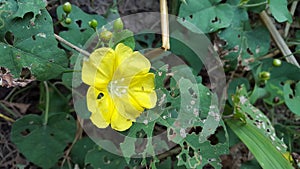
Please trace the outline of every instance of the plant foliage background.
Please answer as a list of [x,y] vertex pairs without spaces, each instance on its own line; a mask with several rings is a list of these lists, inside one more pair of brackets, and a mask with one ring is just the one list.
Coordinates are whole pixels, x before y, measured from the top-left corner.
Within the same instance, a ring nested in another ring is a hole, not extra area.
[[[108,141],[111,147],[120,146],[121,152],[126,158],[110,153],[90,139],[81,127],[80,122],[90,116],[86,111],[85,99],[78,94],[80,99],[73,101],[72,90],[82,85],[80,81],[72,84],[72,78],[80,77],[79,65],[75,61],[84,59],[76,50],[56,39],[55,34],[82,49],[86,49],[85,43],[96,33],[100,34],[105,31],[102,27],[120,16],[141,11],[159,11],[159,1],[92,1],[86,2],[72,1],[72,11],[67,15],[63,9],[64,0],[60,2],[36,0],[0,0],[0,85],[0,124],[1,128],[0,139],[0,168],[121,168],[188,168],[300,168],[300,129],[299,125],[300,105],[300,69],[295,65],[287,62],[271,37],[270,31],[260,19],[262,11],[267,11],[277,29],[281,32],[285,43],[289,46],[299,63],[300,14],[299,7],[292,15],[289,11],[297,1],[277,0],[266,1],[262,0],[168,0],[169,12],[180,17],[176,20],[186,32],[199,33],[195,28],[189,26],[189,22],[206,34],[223,63],[227,81],[227,101],[222,115],[217,115],[217,106],[211,105],[211,100],[218,100],[217,95],[211,92],[209,78],[203,64],[188,47],[175,39],[171,39],[171,49],[159,56],[162,60],[169,57],[174,53],[184,60],[188,66],[173,66],[157,61],[152,63],[156,68],[155,88],[160,90],[158,102],[165,103],[143,114],[141,118],[148,117],[157,119],[148,123],[135,123],[128,131],[121,133],[129,136],[118,146]],[[122,42],[136,50],[161,47],[161,37],[146,30],[138,35],[133,35],[133,30],[129,30],[125,28],[116,32],[109,28],[113,36],[107,43],[100,38],[96,46],[108,45],[113,48],[116,43]],[[168,151],[168,142],[149,139],[142,150],[136,149],[140,138],[149,138],[165,131],[167,140],[176,145]],[[181,130],[173,125],[177,123],[186,124],[187,130]],[[98,24],[94,30],[88,23],[95,19]],[[187,71],[197,77],[193,80],[186,77]],[[162,154],[156,155],[157,145],[162,150]],[[201,101],[196,104],[189,103],[192,99]],[[137,152],[143,158],[132,158]],[[276,64],[273,59],[277,59],[282,62]],[[71,22],[67,23],[65,18],[70,18]],[[76,114],[75,109],[80,111]]]

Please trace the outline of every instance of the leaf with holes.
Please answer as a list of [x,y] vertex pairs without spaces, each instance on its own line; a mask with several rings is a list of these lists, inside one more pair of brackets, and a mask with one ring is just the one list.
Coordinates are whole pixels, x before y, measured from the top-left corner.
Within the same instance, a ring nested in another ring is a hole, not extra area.
[[[59,35],[68,41],[77,46],[81,48],[82,48],[86,47],[84,46],[87,42],[92,36],[95,32],[94,29],[89,26],[88,22],[94,19],[97,20],[98,24],[97,29],[101,28],[101,27],[107,23],[105,19],[102,16],[98,15],[94,15],[88,14],[83,11],[78,7],[74,5],[72,5],[72,11],[68,16],[68,18],[71,18],[72,22],[69,24],[67,24],[63,21],[61,23],[61,25],[67,29],[69,30],[65,31],[61,31]],[[62,6],[58,6],[56,12],[59,20],[60,20],[64,20],[65,14],[62,8]],[[63,44],[63,46],[70,50],[74,52],[76,52],[76,51],[67,46]]]
[[88,152],[85,158],[85,165],[90,166],[93,168],[110,169],[122,169],[126,166],[128,166],[124,158],[124,157],[119,156],[106,151],[100,148],[99,149],[95,148],[94,149]]
[[18,6],[17,9],[16,13],[14,13],[13,17],[19,17],[23,18],[26,13],[32,12],[33,14],[32,23],[34,24],[35,19],[36,15],[38,15],[40,14],[42,9],[45,9],[46,5],[47,5],[45,1],[37,0],[15,0]]
[[245,9],[236,8],[234,11],[234,20],[229,27],[224,30],[220,31],[218,36],[227,43],[223,48],[229,50],[228,54],[223,57],[227,60],[234,60],[241,59],[243,65],[249,65],[250,62],[259,57],[265,55],[268,51],[270,42],[270,38],[268,30],[263,26],[257,26],[251,29],[247,12]]
[[[63,157],[63,152],[67,145],[73,141],[75,135],[76,129],[76,125],[75,121],[71,115],[64,113],[59,113],[49,117],[48,122],[45,126],[44,123],[44,119],[42,116],[34,115],[27,115],[20,119],[16,121],[13,125],[11,135],[11,139],[18,148],[23,155],[29,160],[39,166],[46,169],[51,167],[55,165],[59,158]],[[45,157],[47,158],[40,158]]]
[[200,1],[196,0],[187,0],[186,3],[182,3],[179,10],[179,16],[180,18],[178,20],[181,24],[185,26],[192,31],[197,32],[190,24],[194,25],[198,28],[205,33],[213,32],[218,30],[222,28],[225,28],[229,26],[233,18],[233,11],[232,9],[233,7],[227,4],[216,4],[219,2],[212,2],[209,0]]
[[[264,168],[292,168],[291,163],[282,156],[286,151],[287,147],[282,140],[277,137],[276,136],[275,130],[270,121],[262,112],[251,104],[248,98],[247,92],[245,86],[241,86],[233,97],[234,109],[234,118],[229,119],[225,120],[228,125],[234,132],[246,145],[256,158],[260,164]],[[243,113],[245,118],[241,120],[235,115],[238,113]]]
[[276,137],[276,135],[275,130],[267,116],[265,115],[258,109],[251,104],[249,98],[248,100],[248,95],[244,85],[237,89],[237,93],[233,96],[233,100],[235,112],[239,111],[245,114],[246,123],[250,123],[252,125],[256,126],[257,129],[266,137],[271,140],[272,144],[276,147],[283,153],[285,152],[287,147],[286,146],[283,141]]
[[2,19],[3,24],[0,28],[0,52],[2,55],[0,62],[0,66],[5,67],[10,71],[14,78],[19,78],[21,74],[22,68],[26,68],[31,71],[31,74],[39,80],[46,80],[54,78],[61,74],[67,67],[67,59],[64,51],[57,47],[57,42],[54,37],[53,26],[51,17],[45,9],[41,10],[40,14],[36,16],[34,24],[29,21],[32,19],[32,14],[28,13],[22,18],[14,18],[13,15],[17,9],[16,4],[11,1],[6,1],[1,7],[3,11],[1,12],[0,16]]
[[270,10],[275,19],[279,22],[283,22],[287,21],[291,23],[293,19],[292,20],[292,16],[287,7],[288,3],[287,4],[287,0],[270,0],[269,3]]
[[291,89],[290,87],[290,83],[285,83],[284,88],[284,99],[285,103],[292,112],[298,115],[300,115],[300,105],[299,107],[300,101],[300,82],[298,82],[295,87],[295,89]]
[[73,162],[74,162],[80,166],[80,168],[84,168],[85,166],[85,160],[86,156],[89,151],[93,150],[96,145],[89,137],[83,137],[83,138],[77,141],[72,148],[71,153],[70,151],[70,156]]

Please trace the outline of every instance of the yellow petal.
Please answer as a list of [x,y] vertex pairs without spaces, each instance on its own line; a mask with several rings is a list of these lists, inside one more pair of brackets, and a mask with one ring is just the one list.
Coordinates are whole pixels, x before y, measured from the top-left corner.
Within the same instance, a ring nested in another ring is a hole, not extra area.
[[111,127],[116,130],[119,131],[124,131],[131,127],[132,123],[132,121],[128,119],[127,119],[120,115],[116,109],[115,110],[113,113],[111,120]]
[[135,121],[136,118],[140,116],[140,115],[144,110],[145,109],[137,104],[136,102],[134,105],[132,101],[131,103],[132,98],[131,100],[130,95],[126,94],[127,95],[118,96],[120,97],[114,96],[112,98],[114,102],[115,106],[115,107],[118,113],[125,118],[130,120]]
[[[87,92],[87,105],[88,109],[91,113],[90,119],[96,126],[100,128],[104,128],[108,126],[110,122],[111,117],[114,110],[114,106],[111,98],[109,95],[107,90],[99,90],[93,87],[90,87]],[[101,98],[99,97],[102,96]]]
[[128,47],[122,44],[119,44],[116,49],[116,71],[115,71],[113,79],[119,79],[128,77],[132,77],[139,74],[145,74],[149,72],[151,65],[148,59],[140,53],[136,51],[136,52],[131,53],[131,49]]
[[102,88],[109,83],[113,76],[113,74],[115,70],[115,54],[113,50],[109,48],[100,48],[96,50],[90,55],[90,56],[88,60],[83,62],[82,73],[82,78],[83,82],[89,85],[94,86],[98,88]]
[[136,108],[138,105],[144,108],[148,108],[149,109],[155,107],[157,101],[157,97],[156,93],[154,89],[155,89],[154,79],[155,75],[152,73],[147,73],[147,74],[139,76],[135,76],[132,80],[129,87],[129,93],[131,97],[130,103],[131,102]]

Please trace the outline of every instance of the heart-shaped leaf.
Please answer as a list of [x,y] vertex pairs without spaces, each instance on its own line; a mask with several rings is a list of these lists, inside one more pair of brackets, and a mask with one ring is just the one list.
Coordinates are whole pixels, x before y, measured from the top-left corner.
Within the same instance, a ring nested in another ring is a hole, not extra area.
[[42,116],[34,115],[33,114],[27,115],[20,119],[15,122],[12,128],[11,139],[18,148],[27,159],[31,161],[37,165],[46,169],[51,167],[62,157],[64,149],[67,145],[73,141],[75,135],[76,129],[76,125],[75,121],[71,115],[64,113],[59,113],[49,117],[48,122],[45,126],[43,123],[44,121]]

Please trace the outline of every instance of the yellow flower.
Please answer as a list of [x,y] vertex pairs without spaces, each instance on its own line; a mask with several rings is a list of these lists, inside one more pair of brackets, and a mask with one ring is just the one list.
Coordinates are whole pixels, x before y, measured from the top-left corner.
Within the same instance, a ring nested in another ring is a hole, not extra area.
[[90,119],[98,128],[106,128],[110,123],[112,128],[119,131],[123,131],[129,128],[138,116],[143,112],[145,108],[149,109],[154,107],[156,105],[157,97],[154,88],[154,74],[149,72],[151,64],[148,59],[138,52],[137,51],[133,52],[132,49],[121,43],[116,46],[115,50],[108,48],[101,48],[94,51],[90,56],[88,60],[83,62],[82,77],[83,82],[90,86],[87,92],[87,103],[88,109],[91,113]]

